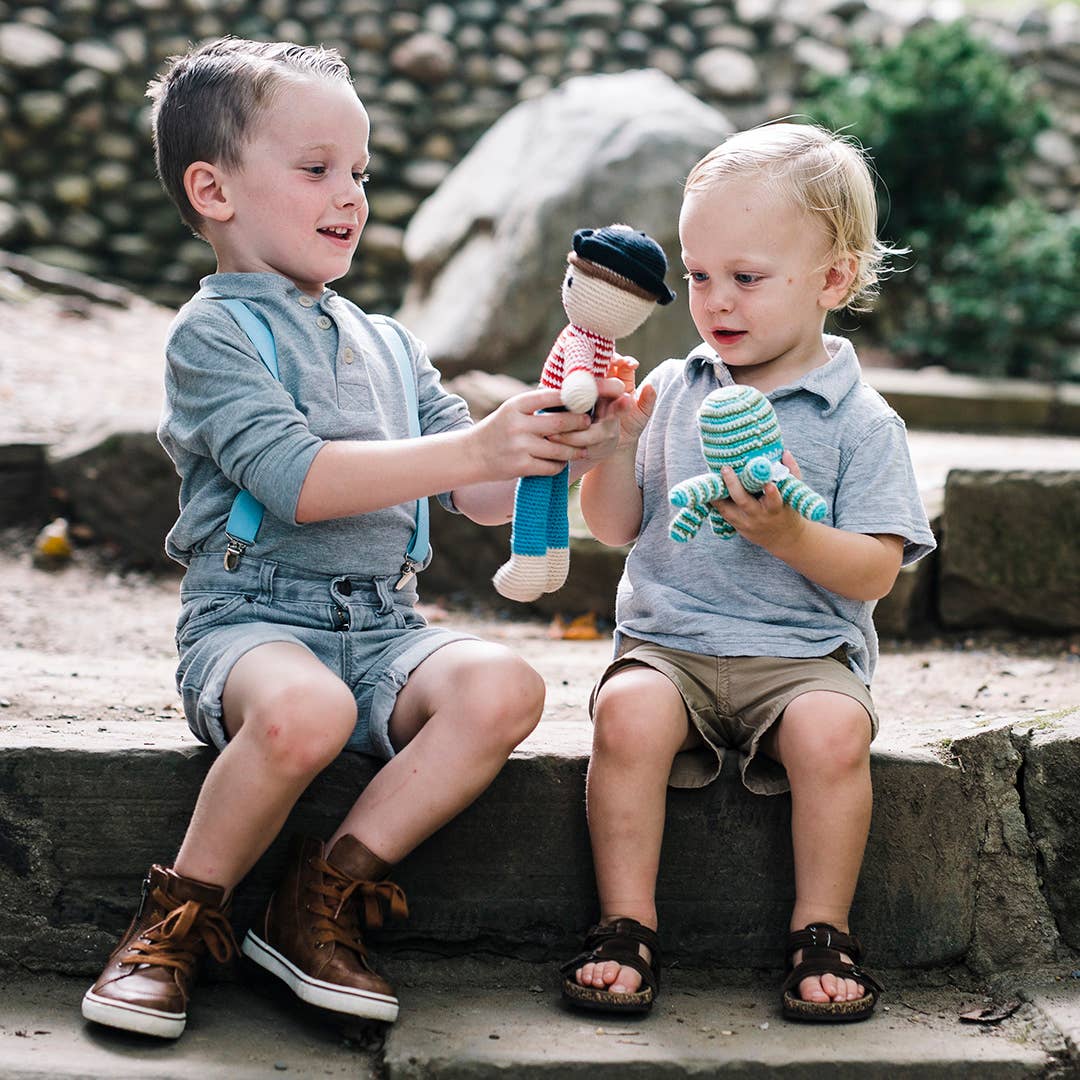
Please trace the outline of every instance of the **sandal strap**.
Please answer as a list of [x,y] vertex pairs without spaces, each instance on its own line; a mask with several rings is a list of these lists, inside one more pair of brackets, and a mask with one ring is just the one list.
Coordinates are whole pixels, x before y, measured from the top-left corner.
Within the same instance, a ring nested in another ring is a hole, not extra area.
[[857,963],[861,960],[863,952],[859,939],[854,934],[844,933],[827,923],[813,923],[801,930],[789,932],[787,942],[786,955],[788,959],[797,951],[801,949],[825,950],[846,953]]
[[836,957],[821,956],[808,959],[801,962],[786,976],[781,988],[783,993],[795,988],[805,978],[827,974],[840,978],[851,978],[877,994],[884,993],[884,988],[880,982],[869,973],[856,965],[847,963]]
[[[650,987],[654,993],[658,991],[662,964],[659,940],[655,932],[632,918],[620,918],[608,925],[596,925],[589,930],[584,941],[584,951],[561,966],[562,973],[567,976],[588,963],[613,961],[633,969],[641,975],[644,984]],[[650,950],[651,959],[647,960],[639,953],[639,945],[643,945]]]

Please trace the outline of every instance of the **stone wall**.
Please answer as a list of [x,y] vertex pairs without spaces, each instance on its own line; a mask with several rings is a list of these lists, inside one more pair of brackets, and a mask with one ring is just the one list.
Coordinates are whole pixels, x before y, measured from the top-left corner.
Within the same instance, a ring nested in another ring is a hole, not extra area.
[[[452,4],[394,0],[59,0],[47,7],[30,0],[0,0],[0,246],[126,283],[168,303],[182,300],[212,263],[208,247],[188,234],[154,179],[144,88],[167,56],[184,51],[190,41],[225,34],[332,44],[346,55],[373,120],[372,215],[357,264],[342,290],[371,311],[396,308],[408,271],[401,249],[403,228],[419,204],[491,124],[518,101],[536,96],[576,74],[656,67],[743,126],[792,112],[808,71],[844,72],[853,41],[893,44],[915,23],[934,16],[921,0],[898,4],[875,0],[467,0]],[[1011,19],[976,24],[1019,67],[1035,68],[1058,117],[1054,128],[1043,134],[1029,180],[1049,206],[1059,210],[1073,205],[1080,180],[1080,9],[1063,4]]]

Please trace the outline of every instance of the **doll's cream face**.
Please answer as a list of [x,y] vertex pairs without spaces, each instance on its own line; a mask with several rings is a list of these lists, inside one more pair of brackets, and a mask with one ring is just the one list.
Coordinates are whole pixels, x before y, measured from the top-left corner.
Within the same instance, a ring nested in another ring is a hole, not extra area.
[[607,338],[615,339],[626,336],[641,326],[655,306],[655,301],[628,292],[611,283],[583,272],[575,266],[569,265],[562,286],[563,306],[571,323]]

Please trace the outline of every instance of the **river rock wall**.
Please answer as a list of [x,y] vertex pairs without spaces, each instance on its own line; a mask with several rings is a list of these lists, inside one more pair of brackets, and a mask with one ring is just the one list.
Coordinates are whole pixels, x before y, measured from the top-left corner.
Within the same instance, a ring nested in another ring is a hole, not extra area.
[[[484,0],[427,4],[406,0],[57,0],[47,6],[28,0],[0,0],[0,246],[128,284],[163,302],[181,302],[213,264],[209,247],[189,234],[154,179],[145,85],[170,55],[186,50],[189,42],[223,34],[326,43],[344,52],[373,120],[372,214],[353,273],[339,287],[368,310],[394,310],[409,274],[402,248],[404,228],[417,208],[487,129],[516,103],[535,97],[577,75],[655,67],[742,127],[795,110],[808,72],[845,72],[853,42],[892,44],[923,20],[955,17],[960,5],[864,0]],[[1080,172],[1080,8],[1065,4],[997,20],[978,19],[977,26],[1016,66],[1035,70],[1056,116],[1055,127],[1042,135],[1028,181],[1050,207],[1061,210],[1075,204]]]

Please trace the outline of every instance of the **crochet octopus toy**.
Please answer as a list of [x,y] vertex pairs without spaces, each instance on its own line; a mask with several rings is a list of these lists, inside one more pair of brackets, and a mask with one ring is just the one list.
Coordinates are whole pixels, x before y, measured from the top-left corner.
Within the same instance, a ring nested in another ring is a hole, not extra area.
[[[560,390],[563,409],[576,413],[591,411],[597,400],[597,380],[605,376],[614,356],[614,340],[634,332],[658,305],[667,305],[676,296],[664,281],[668,261],[660,245],[646,234],[622,224],[575,231],[562,286],[562,302],[570,323],[559,334],[544,364],[539,386]],[[569,571],[568,467],[555,476],[520,477],[516,488],[510,559],[494,574],[496,592],[518,602],[530,602],[563,586]]]
[[672,522],[669,535],[677,542],[687,542],[697,534],[706,517],[710,520],[714,533],[722,539],[731,539],[737,532],[711,504],[728,497],[728,490],[719,473],[724,466],[730,466],[748,493],[760,493],[769,482],[775,483],[784,503],[809,520],[820,521],[827,513],[826,501],[780,463],[784,448],[775,411],[766,397],[752,386],[736,385],[713,390],[703,401],[699,411],[699,422],[701,446],[710,471],[675,485],[669,493],[670,502],[681,509]]

